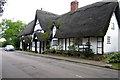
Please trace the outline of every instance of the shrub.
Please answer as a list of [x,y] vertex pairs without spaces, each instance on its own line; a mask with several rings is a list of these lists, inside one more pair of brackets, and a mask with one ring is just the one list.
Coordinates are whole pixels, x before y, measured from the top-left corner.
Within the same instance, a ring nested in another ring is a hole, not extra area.
[[74,52],[74,56],[80,56],[82,54],[79,52]]
[[47,50],[47,53],[56,53],[56,50],[54,49],[51,49]]
[[68,51],[63,50],[62,53],[64,55],[68,55]]
[[94,54],[92,50],[93,49],[90,49],[91,44],[92,43],[88,42],[86,44],[87,48],[86,46],[85,51],[83,51],[83,53],[85,57],[89,57],[93,55]]
[[75,46],[73,44],[72,46],[68,46],[69,50],[74,51],[75,51]]
[[93,55],[94,54],[92,50],[93,49],[89,49],[87,47],[83,53],[85,57],[89,57]]
[[66,52],[63,50],[56,50],[56,53],[59,54],[64,54]]
[[112,53],[108,58],[108,62],[111,63],[120,63],[120,53]]
[[22,49],[17,47],[17,48],[14,49],[16,50],[22,50]]
[[50,49],[50,45],[49,43],[46,47],[46,49]]

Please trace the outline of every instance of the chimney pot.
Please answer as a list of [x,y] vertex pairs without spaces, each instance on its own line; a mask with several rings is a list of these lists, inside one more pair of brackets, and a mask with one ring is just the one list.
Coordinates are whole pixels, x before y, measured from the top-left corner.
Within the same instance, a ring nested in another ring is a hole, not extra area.
[[44,8],[41,8],[41,12],[43,9]]
[[71,4],[71,11],[73,12],[77,10],[78,8],[79,2],[76,0],[74,1],[72,1]]

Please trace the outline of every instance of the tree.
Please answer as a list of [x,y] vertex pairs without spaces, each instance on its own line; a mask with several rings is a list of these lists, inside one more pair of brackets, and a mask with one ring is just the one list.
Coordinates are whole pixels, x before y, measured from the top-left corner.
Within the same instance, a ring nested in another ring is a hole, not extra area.
[[0,24],[0,28],[2,29],[2,33],[0,34],[2,38],[5,38],[6,39],[6,43],[5,41],[3,46],[5,46],[7,44],[12,44],[15,48],[19,48],[20,44],[20,40],[18,36],[19,34],[23,29],[24,28],[26,27],[26,24],[21,21],[18,21],[20,20],[13,22],[15,21],[5,19],[4,18]]
[[5,2],[6,4],[6,0],[0,0],[0,16],[1,16],[4,10],[4,7],[3,9]]

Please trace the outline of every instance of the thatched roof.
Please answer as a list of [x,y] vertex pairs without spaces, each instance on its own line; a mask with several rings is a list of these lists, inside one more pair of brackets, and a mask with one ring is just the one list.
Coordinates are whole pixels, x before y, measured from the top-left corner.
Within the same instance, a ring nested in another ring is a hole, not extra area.
[[118,23],[120,29],[120,5],[118,6],[117,7],[115,11],[115,13]]
[[118,3],[116,2],[98,2],[93,4],[92,4],[78,9],[77,11],[73,12],[69,12],[57,18],[56,19],[55,24],[59,24],[60,25],[56,25],[58,28],[59,26],[59,28],[56,33],[55,37],[59,38],[63,38],[78,37],[87,37],[92,36],[90,37],[99,36],[104,36],[106,34],[110,21],[111,18],[114,11],[117,10],[116,12],[119,25],[120,23],[120,17],[118,9],[117,11]]
[[34,20],[29,23],[28,24],[22,31],[19,35],[19,36],[23,36],[32,34],[34,31],[35,21]]
[[58,15],[48,12],[40,10],[37,10],[36,13],[37,18],[35,18],[39,21],[40,25],[45,32],[50,32],[53,25],[53,21],[57,16],[58,18]]
[[38,20],[40,24],[41,27],[45,33],[37,32],[36,31],[34,35],[38,38],[39,41],[46,41],[52,37],[50,37],[52,34],[52,30],[51,30],[53,26],[53,21],[57,16],[58,18],[58,15],[48,12],[40,10],[37,10],[36,12],[36,16],[35,21],[37,21]]
[[32,37],[31,35],[26,35],[28,36],[21,37],[21,40],[25,40],[25,43],[31,43]]
[[[47,39],[51,39],[50,38],[52,32],[51,28],[52,30],[53,25],[53,21],[57,16],[58,18],[58,15],[48,12],[40,10],[36,10],[35,20],[34,20],[28,24],[26,28],[21,32],[19,36],[29,35],[33,33],[34,31],[35,26],[38,19],[40,25],[42,29],[42,31],[43,29],[45,33],[43,35],[42,33],[40,34],[39,32],[35,32],[35,36],[37,37],[39,41],[46,41]],[[45,39],[43,38],[46,38],[42,36],[46,34],[47,34],[48,36],[49,37]]]
[[37,38],[37,40],[42,41],[46,41],[51,39],[51,37],[52,33],[49,33],[45,32],[47,33],[35,32],[35,34],[34,34]]

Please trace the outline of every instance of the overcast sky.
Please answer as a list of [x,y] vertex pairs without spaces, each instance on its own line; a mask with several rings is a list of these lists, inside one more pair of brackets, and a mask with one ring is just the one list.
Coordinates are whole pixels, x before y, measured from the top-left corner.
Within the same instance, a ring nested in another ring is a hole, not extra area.
[[[6,4],[4,13],[0,20],[5,18],[8,19],[20,20],[24,22],[24,23],[28,23],[34,19],[35,15],[36,8],[37,9],[41,9],[42,7],[44,11],[46,11],[54,13],[60,15],[70,11],[70,2],[75,1],[73,0],[8,0],[7,4]],[[102,1],[100,0],[77,0],[79,3],[79,8],[89,4],[91,4],[95,2]]]

